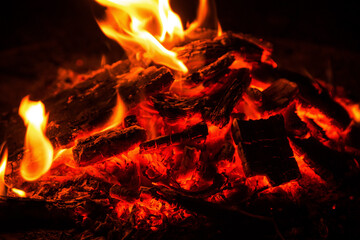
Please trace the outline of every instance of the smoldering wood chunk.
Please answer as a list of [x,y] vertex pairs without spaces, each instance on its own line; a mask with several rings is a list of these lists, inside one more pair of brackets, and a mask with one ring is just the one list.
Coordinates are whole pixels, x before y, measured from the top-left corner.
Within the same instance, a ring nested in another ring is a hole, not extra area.
[[248,177],[256,175],[266,175],[269,179],[272,185],[279,185],[298,178],[301,176],[300,172],[287,138],[284,126],[284,121],[282,115],[278,115],[268,118],[270,119],[252,120],[247,121],[234,119],[232,127],[232,135],[235,142],[237,144],[239,156],[241,158],[245,173]]
[[83,166],[88,165],[93,163],[110,157],[132,149],[138,143],[146,140],[146,130],[138,126],[133,126],[128,128],[122,129],[112,129],[102,132],[93,135],[86,138],[77,140],[73,149],[73,153],[74,159],[79,165]]
[[199,123],[181,132],[165,136],[163,136],[150,140],[147,141],[140,144],[140,152],[145,152],[153,149],[157,149],[168,146],[183,143],[191,142],[197,140],[205,139],[208,134],[208,129],[206,123]]
[[211,39],[204,39],[196,41],[193,41],[183,46],[173,48],[172,51],[176,52],[179,59],[183,61],[190,71],[191,72],[198,69],[203,66],[213,62],[229,51],[236,51],[240,53],[243,58],[247,61],[251,62],[253,61],[257,62],[261,62],[261,59],[265,46],[260,44],[260,41],[257,41],[250,37],[245,35],[230,33],[232,32],[225,32],[221,36]]
[[308,157],[304,157],[304,161],[319,175],[325,179],[331,178],[331,176],[340,181],[344,181],[347,176],[351,176],[353,171],[358,168],[354,160],[354,156],[350,154],[344,152],[340,152],[331,149],[323,145],[323,144],[313,137],[309,137],[311,138],[305,139],[291,138],[291,141],[297,146],[297,150],[300,151],[300,154],[304,154]]
[[214,62],[202,68],[186,77],[186,80],[197,84],[203,81],[203,85],[205,86],[209,84],[209,82],[215,82],[229,71],[228,67],[235,61],[235,58],[232,52],[230,52],[225,54],[218,59]]
[[319,84],[312,80],[299,74],[283,70],[279,70],[279,75],[293,82],[297,83],[299,90],[298,98],[304,107],[309,107],[317,109],[318,111],[322,113],[330,119],[332,124],[342,130],[345,130],[350,123],[351,119],[349,115],[345,109],[341,105],[334,101],[327,90]]
[[245,68],[241,69],[237,69],[231,70],[227,77],[229,81],[221,89],[214,94],[206,98],[200,111],[202,114],[203,118],[209,120],[220,127],[224,127],[228,123],[230,119],[230,115],[233,109],[238,102],[242,97],[243,93],[249,85],[251,81],[249,70]]
[[278,79],[278,80],[274,82],[271,86],[265,89],[262,93],[262,108],[267,111],[274,110],[281,108],[282,108],[288,105],[290,101],[292,101],[294,97],[298,92],[298,88],[296,83],[288,81],[289,80],[283,79]]
[[292,102],[283,113],[286,131],[289,136],[293,136],[302,137],[306,135],[309,131],[306,124],[300,119],[296,112],[296,104]]
[[156,110],[158,110],[161,116],[171,119],[177,119],[195,112],[200,112],[203,118],[221,127],[225,126],[229,121],[232,110],[241,98],[243,93],[249,85],[251,80],[248,69],[242,68],[244,69],[233,69],[223,78],[226,78],[225,82],[220,85],[216,91],[210,95],[199,98],[197,97],[183,98],[167,93],[158,94],[151,98]]
[[261,105],[263,94],[259,89],[251,87],[248,87],[246,91],[246,95],[254,102],[258,105]]
[[345,142],[347,145],[356,149],[359,151],[360,151],[360,124],[358,123],[353,123],[350,128],[350,130],[346,137]]
[[119,86],[118,91],[121,96],[123,101],[129,106],[132,107],[139,102],[147,97],[155,94],[159,92],[165,88],[169,87],[174,80],[173,76],[171,72],[168,68],[164,67],[158,68],[153,66],[146,69],[137,69],[132,72],[124,74],[118,77]]

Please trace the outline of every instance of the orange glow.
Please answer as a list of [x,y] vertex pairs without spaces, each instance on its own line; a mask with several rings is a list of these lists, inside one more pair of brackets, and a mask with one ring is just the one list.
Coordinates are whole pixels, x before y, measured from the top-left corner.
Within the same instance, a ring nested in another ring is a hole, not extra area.
[[183,39],[184,35],[182,24],[179,16],[172,11],[168,0],[134,0],[130,1],[126,0],[96,0],[100,4],[107,7],[106,16],[106,20],[97,22],[101,29],[108,37],[113,39],[119,43],[127,52],[130,58],[136,58],[136,60],[142,60],[147,59],[166,66],[178,71],[186,73],[188,68],[177,58],[175,53],[165,48],[162,43],[169,45],[179,39]]
[[22,190],[14,188],[11,189],[12,191],[13,192],[20,197],[26,197],[26,192],[25,192]]
[[24,156],[21,163],[20,168],[21,175],[25,180],[29,181],[33,181],[39,178],[49,170],[52,164],[54,150],[50,142],[45,135],[45,131],[48,117],[45,113],[45,108],[42,102],[38,101],[39,102],[30,101],[27,95],[21,102],[19,110],[19,114],[23,119],[27,128],[25,139],[25,145]]
[[6,189],[5,178],[5,174],[7,162],[8,152],[6,147],[4,151],[3,150],[5,144],[1,144],[3,145],[0,148],[0,152],[2,155],[0,165],[0,196],[2,196],[6,195]]

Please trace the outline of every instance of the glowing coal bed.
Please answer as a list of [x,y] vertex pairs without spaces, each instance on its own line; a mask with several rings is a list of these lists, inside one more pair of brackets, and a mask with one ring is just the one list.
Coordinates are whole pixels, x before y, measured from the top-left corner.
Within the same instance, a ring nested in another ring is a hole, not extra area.
[[71,77],[74,84],[59,89],[51,96],[36,102],[25,96],[17,112],[7,114],[2,121],[5,144],[1,146],[0,189],[1,226],[5,231],[26,232],[25,238],[68,239],[223,239],[234,235],[262,239],[335,238],[344,234],[351,218],[343,218],[358,201],[357,197],[359,174],[359,105],[346,98],[330,94],[331,85],[278,67],[271,57],[271,44],[247,35],[222,31],[215,14],[212,19],[214,30],[200,28],[208,21],[213,2],[201,1],[197,19],[184,30],[179,17],[171,10],[168,1],[133,1],[97,0],[107,8],[106,18],[97,22],[105,34],[119,43],[127,52],[128,58],[85,75],[73,73]]

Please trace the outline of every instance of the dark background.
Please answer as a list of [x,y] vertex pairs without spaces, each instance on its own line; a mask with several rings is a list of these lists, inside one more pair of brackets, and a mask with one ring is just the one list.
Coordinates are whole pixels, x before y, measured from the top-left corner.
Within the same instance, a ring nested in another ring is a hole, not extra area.
[[[85,62],[84,67],[74,70],[85,71],[99,67],[100,58],[102,54],[107,55],[108,63],[123,57],[121,49],[106,38],[100,31],[94,18],[94,12],[97,8],[92,0],[35,0],[29,1],[19,0],[2,3],[0,18],[1,29],[0,50],[0,102],[3,110],[8,110],[17,105],[24,95],[35,92],[45,85],[51,85],[51,81],[58,76],[58,67],[71,67],[76,60],[81,59]],[[330,81],[335,85],[342,85],[349,90],[348,94],[357,100],[358,80],[358,68],[360,49],[358,35],[360,21],[357,15],[358,9],[355,5],[355,1],[334,1],[286,0],[261,1],[257,0],[233,0],[221,1],[217,1],[219,19],[224,30],[229,30],[251,34],[274,43],[274,57],[279,64],[299,72]],[[196,13],[197,1],[191,0],[171,0],[173,8],[182,18],[185,24],[193,20]],[[37,97],[41,98],[41,93],[37,93]]]

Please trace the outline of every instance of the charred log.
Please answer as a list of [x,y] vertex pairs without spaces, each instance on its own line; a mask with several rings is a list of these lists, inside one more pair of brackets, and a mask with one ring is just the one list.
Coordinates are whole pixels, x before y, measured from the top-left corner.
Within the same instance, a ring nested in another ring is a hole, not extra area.
[[284,79],[280,79],[276,81],[271,85],[271,86],[265,89],[262,93],[262,108],[266,111],[276,110],[277,109],[282,108],[288,105],[290,101],[294,100],[294,96],[298,93],[298,88],[296,83],[288,81],[289,80]]
[[212,63],[202,68],[186,77],[186,80],[192,82],[196,84],[203,82],[204,87],[205,86],[209,84],[209,82],[216,82],[229,71],[228,67],[235,61],[235,57],[234,57],[233,53],[229,52],[220,57],[219,59]]
[[267,175],[272,185],[279,185],[298,178],[301,176],[298,166],[294,158],[292,150],[288,142],[284,126],[284,121],[282,115],[276,115],[268,119],[244,121],[236,119],[233,121],[232,130],[233,138],[238,148],[239,157],[241,158],[245,172],[247,176],[262,175]]
[[235,51],[239,52],[244,59],[249,62],[261,62],[261,59],[265,46],[259,42],[248,36],[227,32],[218,37],[211,39],[204,39],[196,41],[193,41],[183,46],[171,49],[176,52],[178,56],[178,58],[184,62],[191,72],[198,69],[203,66],[213,62],[229,51]]
[[204,123],[199,123],[187,129],[182,132],[160,137],[144,142],[140,144],[140,152],[145,152],[149,150],[156,149],[176,144],[189,142],[197,140],[205,139],[208,134],[208,129],[206,124]]
[[170,94],[159,94],[151,98],[154,104],[155,109],[157,109],[162,116],[171,119],[176,119],[187,115],[192,112],[200,112],[203,118],[221,127],[225,126],[229,121],[232,110],[241,98],[243,93],[249,85],[251,80],[248,69],[241,69],[231,70],[229,74],[226,76],[227,82],[214,93],[209,96],[206,96],[202,98],[194,98],[196,97],[182,99]]
[[84,166],[98,161],[102,159],[110,157],[132,149],[138,143],[146,140],[146,130],[138,126],[133,126],[128,128],[122,129],[112,129],[102,132],[96,134],[86,138],[77,140],[75,145],[72,151],[73,151],[74,160],[80,165]]

